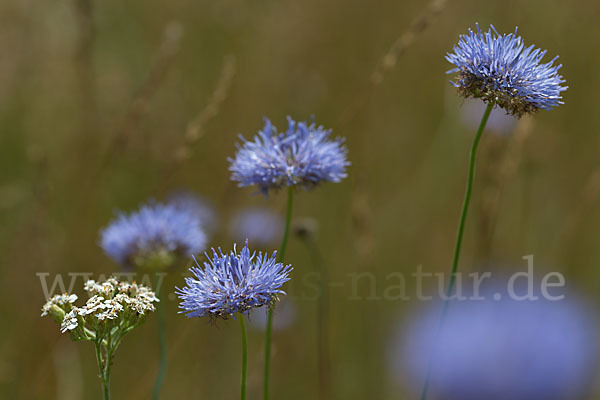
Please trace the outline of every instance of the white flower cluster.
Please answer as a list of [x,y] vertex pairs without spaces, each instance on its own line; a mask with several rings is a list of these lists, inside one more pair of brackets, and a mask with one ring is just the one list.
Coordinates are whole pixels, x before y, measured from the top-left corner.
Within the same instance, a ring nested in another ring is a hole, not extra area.
[[50,310],[52,306],[57,306],[61,307],[61,308],[67,304],[72,304],[78,299],[77,295],[73,294],[70,295],[67,293],[60,295],[56,295],[47,301],[42,308],[42,312],[41,316],[45,316],[49,315]]
[[84,285],[84,290],[86,290],[90,296],[96,295],[100,295],[104,297],[112,297],[116,289],[119,285],[119,281],[113,277],[109,277],[106,281],[101,283],[94,280],[88,280]]
[[[85,305],[80,307],[70,305],[77,299],[76,295],[66,295],[55,296],[47,302],[42,309],[42,316],[48,315],[51,307],[55,305],[61,307],[66,313],[60,327],[62,333],[74,330],[85,323],[86,319],[95,327],[98,323],[119,318],[131,319],[132,324],[138,317],[155,310],[154,302],[160,302],[152,290],[145,286],[127,282],[120,282],[112,277],[103,282],[97,282],[91,279],[85,283],[84,288],[90,296]],[[92,322],[88,319],[96,319]]]

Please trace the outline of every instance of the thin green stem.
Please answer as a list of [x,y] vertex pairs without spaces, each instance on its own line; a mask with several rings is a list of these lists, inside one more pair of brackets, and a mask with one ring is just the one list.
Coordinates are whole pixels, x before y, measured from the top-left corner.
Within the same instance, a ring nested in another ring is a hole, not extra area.
[[101,340],[97,340],[95,343],[96,357],[102,385],[103,400],[110,400],[110,358],[107,350],[106,355],[107,355],[106,360],[103,360],[102,353],[102,347]]
[[[158,336],[159,358],[158,370],[153,389],[153,399],[158,400],[166,372],[167,364],[167,342],[165,324],[164,306],[162,302],[157,304],[157,324]],[[156,281],[158,285],[159,277],[157,274]],[[157,296],[160,296],[159,291],[157,287]]]
[[248,356],[247,345],[247,339],[245,323],[243,314],[239,313],[238,317],[239,317],[241,329],[242,341],[242,361],[241,384],[241,400],[245,400],[246,396],[246,388],[247,366],[247,360]]
[[263,390],[263,400],[269,400],[269,386],[270,370],[271,348],[272,326],[273,314],[272,309],[269,309],[267,317],[267,323],[265,335],[265,358],[264,367]]
[[449,305],[450,296],[454,288],[462,244],[465,225],[471,197],[474,179],[476,162],[476,153],[478,145],[487,122],[495,103],[489,103],[486,108],[481,120],[479,127],[474,138],[470,152],[468,176],[466,186],[463,204],[458,227],[456,242],[451,273],[444,300],[441,314],[433,346],[427,367],[425,379],[420,399],[426,400],[437,346],[443,328]]
[[112,363],[113,350],[106,349],[107,357],[106,357],[105,378],[105,384],[106,388],[105,399],[110,399],[110,394],[109,390],[110,386],[110,375]]
[[[264,368],[263,391],[263,400],[269,400],[269,384],[270,372],[271,350],[272,325],[273,315],[273,310],[269,308],[267,319],[267,323],[265,337],[265,359]],[[284,231],[282,241],[278,253],[277,262],[283,262],[288,240],[291,222],[293,203],[293,186],[288,186],[288,193],[286,217]]]

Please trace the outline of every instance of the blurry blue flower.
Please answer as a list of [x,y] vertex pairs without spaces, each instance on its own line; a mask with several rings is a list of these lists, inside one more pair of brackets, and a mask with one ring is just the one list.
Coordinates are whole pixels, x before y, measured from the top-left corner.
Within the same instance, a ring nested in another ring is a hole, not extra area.
[[[491,113],[484,130],[501,135],[510,134],[514,130],[517,120],[514,116],[507,114],[499,108],[494,108]],[[479,125],[486,106],[481,101],[473,100],[467,100],[461,109],[461,115],[463,123],[474,130],[476,130]]]
[[184,209],[179,208],[172,204],[163,204],[152,202],[141,207],[139,211],[128,214],[121,214],[106,228],[101,233],[101,246],[110,258],[122,265],[153,268],[164,268],[173,264],[179,257],[190,256],[203,250],[206,240],[198,216]]
[[[455,301],[451,304],[435,355],[430,384],[431,393],[444,400],[553,400],[578,399],[585,394],[594,372],[598,347],[597,328],[593,316],[583,304],[566,300],[554,301],[545,300],[541,297],[536,301],[519,301],[507,299],[495,301],[491,295],[482,294],[487,300]],[[436,305],[419,314],[411,321],[403,323],[404,340],[397,343],[393,359],[395,378],[400,380],[400,374],[408,377],[407,381],[415,383],[415,391],[420,390],[440,316],[440,306]]]
[[243,144],[237,146],[238,150],[234,159],[229,158],[230,163],[231,179],[238,182],[241,187],[255,185],[266,195],[269,189],[298,185],[308,190],[323,181],[338,182],[347,176],[345,169],[350,164],[346,160],[347,150],[343,144],[343,139],[328,140],[331,132],[313,123],[297,122],[288,117],[289,126],[286,132],[278,132],[268,119],[265,119],[265,126],[252,141],[248,141],[241,137]]
[[188,317],[202,317],[206,316],[226,318],[237,313],[248,313],[250,309],[267,305],[271,306],[276,301],[279,294],[285,294],[280,288],[289,278],[289,274],[292,268],[276,261],[275,252],[269,257],[265,254],[255,252],[251,254],[246,240],[246,244],[239,255],[235,246],[229,254],[224,254],[220,249],[218,254],[213,248],[213,258],[204,263],[204,269],[196,262],[198,266],[190,269],[194,276],[185,279],[186,285],[182,289],[176,288],[176,292],[182,301],[179,306]]
[[[273,311],[274,315],[272,323],[273,330],[278,331],[282,331],[291,327],[294,323],[296,321],[297,313],[295,304],[290,299],[284,298]],[[249,318],[250,326],[255,329],[265,331],[266,329],[268,313],[266,309],[262,308],[254,309],[249,313]]]
[[282,217],[274,212],[266,208],[260,208],[247,208],[235,214],[232,218],[229,225],[229,232],[232,238],[236,240],[242,240],[247,237],[249,241],[260,246],[266,245],[277,242],[281,239],[284,226]]
[[454,53],[448,53],[446,59],[457,67],[447,73],[458,73],[458,80],[454,84],[462,96],[480,98],[486,103],[494,102],[511,114],[519,116],[541,109],[548,110],[562,103],[561,92],[568,88],[560,85],[565,82],[558,72],[562,65],[553,65],[557,57],[544,64],[540,63],[546,52],[531,46],[525,47],[522,38],[515,33],[500,35],[493,26],[484,34],[477,24],[477,32],[469,31],[469,35],[461,35],[458,45],[454,45]]
[[176,191],[170,194],[167,199],[169,204],[173,205],[178,209],[188,211],[199,218],[202,229],[207,233],[211,234],[217,231],[219,220],[217,211],[211,201],[202,196],[196,195],[183,189],[182,191]]

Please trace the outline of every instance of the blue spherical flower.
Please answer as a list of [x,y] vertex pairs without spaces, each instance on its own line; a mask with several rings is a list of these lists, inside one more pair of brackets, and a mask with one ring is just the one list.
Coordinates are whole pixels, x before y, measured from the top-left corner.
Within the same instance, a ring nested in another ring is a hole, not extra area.
[[266,195],[270,189],[299,185],[308,190],[323,181],[338,182],[346,177],[346,168],[349,164],[346,159],[347,150],[341,138],[329,140],[331,130],[327,130],[313,123],[297,122],[288,117],[289,125],[286,132],[278,132],[269,120],[265,118],[265,126],[252,141],[248,141],[241,137],[242,145],[237,145],[238,150],[234,159],[229,158],[230,163],[231,179],[238,182],[241,187],[256,185]]
[[[530,400],[534,399],[555,400],[584,398],[594,374],[598,350],[598,333],[593,314],[580,302],[565,299],[558,301],[545,300],[541,295],[537,301],[527,300],[518,301],[507,298],[496,300],[492,297],[495,291],[481,292],[485,300],[454,301],[450,306],[446,321],[438,342],[431,372],[430,391],[437,398],[448,400]],[[440,316],[440,306],[436,305],[420,313],[410,321],[402,323],[403,339],[398,342],[393,361],[396,380],[401,375],[409,382],[414,382],[413,390],[420,391],[435,338]]]
[[180,208],[172,204],[163,204],[152,202],[141,207],[139,211],[127,215],[122,213],[106,228],[102,231],[100,244],[109,257],[118,263],[127,266],[132,266],[156,268],[164,268],[173,264],[179,257],[190,256],[203,250],[206,240],[198,216],[186,209]]
[[247,314],[251,309],[264,306],[270,306],[276,301],[279,294],[286,294],[280,288],[289,278],[289,274],[292,268],[276,261],[274,252],[270,257],[266,254],[255,252],[251,254],[247,243],[238,255],[235,245],[230,254],[225,254],[219,249],[218,254],[213,248],[213,258],[204,263],[204,269],[196,262],[198,266],[190,269],[194,276],[185,279],[186,285],[182,289],[176,288],[176,292],[182,301],[179,308],[189,317],[202,317],[206,316],[226,318],[237,313]]
[[500,35],[493,26],[484,34],[477,24],[477,32],[469,31],[469,35],[461,35],[458,45],[454,45],[454,53],[448,53],[446,59],[457,67],[447,73],[458,73],[458,80],[454,83],[462,96],[480,98],[487,103],[494,103],[505,109],[508,113],[519,116],[541,109],[549,110],[563,103],[561,93],[568,88],[560,85],[566,82],[558,72],[562,65],[553,65],[558,56],[547,63],[540,63],[546,52],[532,46],[526,47],[521,37],[515,33]]

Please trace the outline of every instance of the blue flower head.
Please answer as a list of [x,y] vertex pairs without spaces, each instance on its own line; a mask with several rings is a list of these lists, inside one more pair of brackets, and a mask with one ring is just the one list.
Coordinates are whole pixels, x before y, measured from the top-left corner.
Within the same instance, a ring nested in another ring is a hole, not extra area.
[[218,254],[213,248],[213,258],[204,263],[204,269],[196,262],[197,266],[190,269],[194,276],[185,279],[186,285],[182,289],[176,288],[176,292],[181,299],[180,308],[188,317],[197,317],[226,318],[237,313],[247,314],[251,309],[264,306],[272,306],[277,299],[279,294],[286,294],[280,288],[289,278],[289,274],[292,268],[276,261],[274,252],[269,258],[267,254],[253,252],[251,255],[247,241],[242,251],[238,254],[235,246],[229,254],[225,254],[219,249]]
[[129,215],[121,213],[109,226],[102,230],[100,244],[108,256],[118,263],[126,267],[163,268],[170,266],[180,257],[188,257],[203,250],[206,243],[205,235],[202,230],[198,216],[189,210],[178,207],[173,204],[163,204],[151,202]]
[[275,189],[287,186],[300,186],[306,189],[310,189],[321,182],[338,182],[346,177],[346,167],[350,164],[346,159],[347,150],[341,138],[329,140],[331,130],[327,130],[313,123],[297,122],[288,117],[289,125],[286,132],[278,132],[275,126],[269,120],[265,118],[265,126],[251,142],[240,136],[243,143],[237,146],[238,150],[234,159],[229,158],[231,175],[231,179],[239,182],[239,186],[243,187],[255,185],[266,195],[270,189]]
[[458,45],[454,45],[454,53],[446,54],[446,60],[455,65],[448,73],[458,73],[457,82],[452,82],[462,96],[480,98],[486,103],[494,103],[503,108],[510,114],[518,116],[536,111],[540,109],[549,110],[563,103],[561,93],[568,88],[560,85],[566,82],[558,72],[562,65],[554,65],[556,57],[546,64],[540,63],[546,52],[532,46],[526,47],[521,37],[517,35],[517,30],[510,34],[500,35],[493,26],[486,32],[482,32],[477,24],[477,32],[469,31],[468,35],[461,35]]

